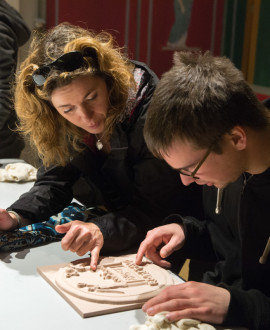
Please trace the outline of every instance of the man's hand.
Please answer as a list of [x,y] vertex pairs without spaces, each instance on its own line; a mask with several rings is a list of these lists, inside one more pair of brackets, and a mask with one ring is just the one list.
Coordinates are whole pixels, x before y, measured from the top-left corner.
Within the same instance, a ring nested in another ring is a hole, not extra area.
[[185,238],[183,229],[179,224],[173,223],[171,224],[155,228],[147,233],[146,237],[142,243],[141,243],[136,256],[136,264],[140,264],[144,255],[158,265],[162,267],[168,268],[172,267],[170,263],[162,259],[169,256],[175,251],[179,249],[183,246]]
[[15,215],[8,213],[8,211],[4,209],[0,209],[0,230],[2,230],[4,231],[16,229],[18,226],[18,222]]
[[92,223],[87,223],[80,221],[76,220],[62,225],[57,225],[55,228],[57,232],[62,233],[66,233],[61,242],[62,247],[65,251],[69,250],[76,253],[81,256],[90,251],[91,255],[90,267],[92,270],[96,270],[98,260],[100,251],[104,243],[103,236],[98,226]]
[[203,283],[194,282],[190,281],[182,284],[174,285],[164,289],[161,293],[144,304],[142,308],[144,312],[151,316],[163,311],[168,311],[166,318],[172,322],[182,319],[188,318],[193,319],[197,319],[204,322],[219,324],[223,322],[228,311],[230,300],[230,293],[226,289]]

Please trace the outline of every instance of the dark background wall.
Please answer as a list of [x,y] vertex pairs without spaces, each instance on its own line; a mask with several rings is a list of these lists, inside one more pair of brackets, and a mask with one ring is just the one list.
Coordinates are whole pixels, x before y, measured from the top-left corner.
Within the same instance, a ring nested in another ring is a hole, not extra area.
[[270,0],[97,0],[47,0],[47,28],[66,21],[92,29],[96,31],[105,30],[110,31],[115,37],[119,45],[124,47],[130,57],[147,63],[159,76],[170,68],[172,64],[173,52],[178,49],[169,49],[168,42],[172,28],[177,19],[175,8],[177,2],[179,8],[187,10],[188,2],[192,4],[188,26],[185,47],[180,47],[179,50],[184,48],[201,49],[202,51],[209,50],[216,55],[224,55],[230,58],[238,68],[242,70],[247,80],[252,84],[266,87],[270,87],[270,76],[268,68],[270,63],[270,27],[268,23]]
[[[173,0],[100,0],[99,1],[93,0],[47,0],[47,26],[50,27],[61,22],[67,21],[76,24],[98,31],[103,30],[109,31],[114,34],[119,45],[125,47],[130,57],[147,63],[159,76],[170,68],[172,64],[172,57],[174,50],[166,49],[166,47],[170,32],[175,20],[174,5]],[[199,48],[203,50],[212,49],[216,56],[220,54],[221,46],[224,5],[224,0],[218,0],[214,7],[215,0],[193,0],[193,4],[188,31],[187,46],[194,48]],[[215,33],[212,32],[212,27]]]

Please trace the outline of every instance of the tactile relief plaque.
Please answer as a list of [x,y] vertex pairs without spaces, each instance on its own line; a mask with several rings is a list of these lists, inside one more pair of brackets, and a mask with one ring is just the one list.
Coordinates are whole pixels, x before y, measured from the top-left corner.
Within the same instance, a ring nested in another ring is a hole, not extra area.
[[161,290],[170,285],[174,284],[174,280],[168,271],[156,265],[144,258],[141,265],[135,265],[135,254],[116,257],[100,257],[96,272],[91,270],[89,258],[76,260],[68,264],[39,267],[38,271],[65,299],[69,303],[77,310],[81,316],[86,317],[139,308],[149,299],[158,294]]

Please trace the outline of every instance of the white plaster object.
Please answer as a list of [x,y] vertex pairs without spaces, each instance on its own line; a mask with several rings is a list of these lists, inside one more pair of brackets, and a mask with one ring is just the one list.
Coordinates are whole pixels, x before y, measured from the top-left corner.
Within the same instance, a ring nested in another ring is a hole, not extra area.
[[0,169],[0,181],[18,182],[23,181],[34,181],[36,180],[37,170],[36,168],[29,164],[21,163],[10,163],[12,164],[7,164],[4,169]]
[[191,319],[183,319],[176,322],[171,322],[166,319],[166,316],[168,312],[164,311],[157,314],[153,316],[150,316],[146,315],[146,319],[145,324],[141,325],[131,325],[129,329],[130,330],[159,330],[163,329],[172,330],[199,330],[197,329],[204,330],[216,330],[216,328],[209,324],[203,323],[202,324],[199,320]]

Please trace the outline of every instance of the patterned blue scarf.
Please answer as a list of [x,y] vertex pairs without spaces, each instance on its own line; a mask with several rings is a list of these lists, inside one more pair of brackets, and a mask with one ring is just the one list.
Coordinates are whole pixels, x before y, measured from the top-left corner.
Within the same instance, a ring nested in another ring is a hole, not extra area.
[[49,220],[32,224],[13,231],[4,232],[0,232],[0,251],[10,251],[39,245],[47,243],[61,240],[64,234],[60,234],[55,230],[55,226],[63,224],[74,220],[78,220],[86,222],[90,222],[92,218],[104,215],[105,211],[101,209],[95,207],[91,208],[87,208],[83,206],[76,203],[72,203],[58,214],[50,217]]

